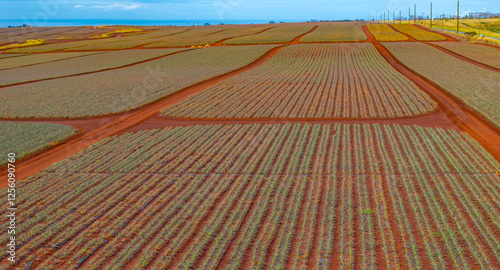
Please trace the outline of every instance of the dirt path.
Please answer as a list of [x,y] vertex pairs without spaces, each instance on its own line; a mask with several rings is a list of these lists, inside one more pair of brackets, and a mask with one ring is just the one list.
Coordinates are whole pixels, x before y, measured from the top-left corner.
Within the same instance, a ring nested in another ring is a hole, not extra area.
[[475,65],[480,67],[485,68],[492,71],[499,72],[500,72],[500,68],[498,68],[482,63],[466,57],[460,54],[454,52],[438,45],[430,43],[425,43],[448,54],[459,59]]
[[[395,118],[351,119],[325,118],[255,118],[239,119],[235,118],[221,119],[212,118],[208,119],[169,118],[160,115],[156,115],[138,125],[123,131],[122,133],[133,132],[144,130],[156,129],[170,127],[201,125],[211,125],[215,124],[222,125],[247,124],[289,124],[293,123],[298,124],[381,124],[412,125],[416,125],[426,127],[437,127],[459,131],[461,129],[453,123],[447,116],[442,109],[439,109],[429,114],[411,117]],[[79,127],[78,121],[74,121],[71,126]],[[53,123],[61,123],[57,121]]]
[[289,43],[287,44],[301,44],[300,40],[306,35],[311,33],[315,31],[319,26],[317,25],[315,26],[307,32],[302,34],[298,36],[293,40]]
[[401,34],[407,37],[408,39],[408,41],[413,42],[418,42],[414,37],[410,35],[400,31],[393,26],[394,25],[388,24],[389,27],[396,32]]
[[448,93],[436,84],[426,79],[422,76],[408,68],[393,56],[383,45],[376,43],[374,45],[384,58],[397,70],[415,83],[433,99],[440,104],[448,118],[459,127],[470,135],[479,142],[498,160],[500,160],[500,131],[481,116],[455,97]]
[[227,41],[231,39],[247,36],[252,35],[256,35],[267,31],[276,27],[270,27],[263,30],[259,31],[255,33],[250,34],[246,34],[232,37],[226,38],[217,42],[210,46],[213,46],[211,47],[220,46],[225,46],[227,45],[223,44],[226,40]]

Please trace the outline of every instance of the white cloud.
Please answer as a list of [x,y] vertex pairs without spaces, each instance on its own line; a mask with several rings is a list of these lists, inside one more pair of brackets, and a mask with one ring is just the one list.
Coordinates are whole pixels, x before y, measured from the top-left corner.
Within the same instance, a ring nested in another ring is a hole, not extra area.
[[[141,5],[136,3],[112,3],[114,4],[102,5],[96,5],[88,7],[90,9],[96,9],[108,11],[113,10],[122,10],[126,11],[129,10],[133,10],[141,7]],[[75,8],[85,8],[85,6],[81,5],[76,5]]]
[[115,4],[100,6],[96,5],[91,7],[93,8],[105,10],[133,10],[138,8],[141,6],[138,4],[128,4],[116,3]]

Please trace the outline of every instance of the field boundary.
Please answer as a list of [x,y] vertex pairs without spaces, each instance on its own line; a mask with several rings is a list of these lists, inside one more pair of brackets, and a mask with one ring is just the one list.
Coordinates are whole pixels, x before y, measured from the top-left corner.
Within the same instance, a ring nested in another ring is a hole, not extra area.
[[498,68],[479,62],[467,57],[435,44],[430,43],[426,43],[427,45],[432,46],[432,47],[444,52],[461,60],[480,67],[493,71],[498,72],[500,72],[500,68]]
[[407,77],[415,83],[444,109],[444,111],[448,118],[464,131],[470,135],[488,150],[496,159],[500,161],[500,145],[496,145],[491,143],[500,141],[500,130],[478,113],[467,107],[464,103],[435,83],[409,68],[397,59],[386,47],[379,43],[374,45],[382,56],[398,71]]
[[[249,64],[243,67],[184,88],[163,98],[149,104],[144,105],[132,113],[125,114],[124,116],[118,117],[87,133],[77,138],[71,139],[66,143],[50,149],[42,153],[35,155],[31,159],[20,162],[17,166],[17,179],[22,180],[50,166],[55,163],[64,159],[105,138],[111,136],[128,129],[144,121],[153,116],[162,109],[186,98],[191,95],[199,92],[222,81],[235,76],[259,66],[264,63],[285,46],[280,46],[271,49]],[[7,176],[6,166],[0,167],[0,188],[7,187]]]

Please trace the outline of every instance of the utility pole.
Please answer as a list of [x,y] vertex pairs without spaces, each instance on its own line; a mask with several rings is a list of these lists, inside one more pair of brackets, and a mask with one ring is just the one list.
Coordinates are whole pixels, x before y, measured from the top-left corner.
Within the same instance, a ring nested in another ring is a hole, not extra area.
[[481,36],[481,19],[482,13],[479,13],[479,36]]
[[416,3],[414,6],[414,24],[416,24]]
[[401,24],[402,17],[401,13],[401,9],[399,12],[399,24]]
[[432,3],[431,1],[430,8],[430,27],[432,28],[433,23],[432,10]]
[[390,23],[390,12],[388,9],[387,18],[387,23]]
[[411,9],[409,6],[408,12],[409,10],[408,22],[411,24],[410,20],[411,22]]
[[383,15],[384,13],[383,18],[383,23],[385,23],[385,15],[386,15],[384,11]]
[[393,24],[395,24],[395,11],[393,11]]
[[459,33],[459,15],[460,17],[459,10],[459,1],[457,1],[457,36]]

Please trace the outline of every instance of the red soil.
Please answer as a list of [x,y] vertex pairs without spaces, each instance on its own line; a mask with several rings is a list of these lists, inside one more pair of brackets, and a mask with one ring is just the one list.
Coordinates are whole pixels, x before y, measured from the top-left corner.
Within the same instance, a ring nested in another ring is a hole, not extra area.
[[460,131],[460,129],[451,121],[448,118],[442,109],[438,109],[432,113],[412,117],[396,118],[383,118],[363,119],[313,118],[240,118],[216,119],[212,118],[208,119],[169,118],[160,115],[156,115],[134,127],[123,131],[122,133],[133,132],[144,130],[181,126],[202,125],[209,125],[218,124],[223,125],[246,124],[288,124],[292,123],[311,124],[334,124],[338,123],[345,124],[385,124],[408,125],[416,125],[426,127],[438,127]]

